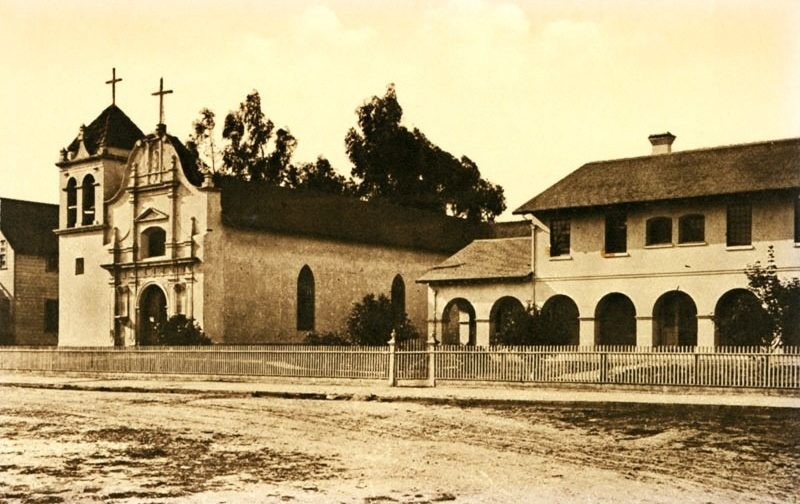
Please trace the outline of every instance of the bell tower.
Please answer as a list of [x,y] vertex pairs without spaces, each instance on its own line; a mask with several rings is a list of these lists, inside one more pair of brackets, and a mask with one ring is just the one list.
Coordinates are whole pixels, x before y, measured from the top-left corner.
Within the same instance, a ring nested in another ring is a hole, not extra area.
[[[78,321],[91,319],[87,315],[105,314],[105,308],[94,291],[106,281],[107,274],[100,266],[106,258],[104,254],[112,234],[107,215],[107,203],[120,189],[125,178],[125,169],[128,155],[144,134],[116,104],[116,84],[121,81],[113,68],[112,79],[106,82],[112,86],[112,104],[103,110],[88,126],[82,124],[75,139],[61,151],[58,159],[60,196],[58,237],[59,241],[59,292],[60,304],[59,327],[64,329],[65,340],[59,341],[60,345],[80,344],[108,345],[108,334],[99,328],[77,327]],[[67,341],[76,335],[81,335],[80,341]]]

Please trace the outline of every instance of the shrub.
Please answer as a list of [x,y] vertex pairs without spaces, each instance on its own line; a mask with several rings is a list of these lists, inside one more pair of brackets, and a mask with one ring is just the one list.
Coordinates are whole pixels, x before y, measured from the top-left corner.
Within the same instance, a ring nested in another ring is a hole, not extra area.
[[756,296],[761,303],[768,317],[769,340],[761,343],[775,346],[784,345],[800,345],[800,279],[796,277],[782,280],[778,277],[774,254],[774,248],[771,244],[768,248],[768,258],[766,266],[762,266],[760,261],[748,266],[745,272],[748,278],[749,288]]
[[361,301],[354,304],[346,324],[348,337],[352,344],[361,345],[384,345],[388,342],[394,329],[397,343],[418,338],[419,334],[404,312],[399,318],[394,313],[390,299],[382,294],[377,297],[373,294],[367,294]]
[[501,324],[493,335],[490,344],[495,345],[570,345],[570,338],[569,329],[565,323],[539,310],[535,305],[526,310],[513,312],[503,319]]
[[341,334],[334,332],[321,333],[321,334],[312,332],[308,334],[304,340],[304,344],[309,345],[343,346],[351,345],[350,340]]
[[177,346],[192,345],[208,345],[213,344],[211,340],[203,331],[194,319],[188,318],[185,315],[180,314],[171,316],[165,323],[158,326],[157,331],[157,340],[148,344],[154,345]]

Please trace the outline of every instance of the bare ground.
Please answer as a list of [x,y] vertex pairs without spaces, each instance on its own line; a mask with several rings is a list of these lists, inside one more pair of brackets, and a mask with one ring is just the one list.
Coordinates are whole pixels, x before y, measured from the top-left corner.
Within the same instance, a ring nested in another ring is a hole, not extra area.
[[0,502],[56,503],[63,502],[344,502],[375,503],[404,502],[794,502],[800,492],[800,411],[793,409],[644,405],[472,405],[465,403],[455,405],[228,397],[220,394],[157,394],[0,388]]

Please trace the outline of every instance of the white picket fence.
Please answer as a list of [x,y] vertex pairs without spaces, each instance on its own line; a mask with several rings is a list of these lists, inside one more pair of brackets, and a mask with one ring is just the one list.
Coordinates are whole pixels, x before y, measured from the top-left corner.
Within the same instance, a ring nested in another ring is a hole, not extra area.
[[455,347],[437,347],[435,368],[436,380],[562,383],[595,383],[723,387],[800,388],[800,347],[787,347],[776,349],[757,347],[660,347],[608,346],[586,347],[571,346],[491,347]]
[[191,347],[0,347],[0,370],[66,372],[201,375],[272,376],[303,378],[346,378],[386,380],[393,384],[407,380],[423,381],[430,385],[443,381],[622,384],[800,389],[800,347],[767,348],[761,347],[705,347],[538,346],[522,347],[424,346],[401,350],[392,345],[378,347],[285,345],[281,346],[232,346],[218,345]]

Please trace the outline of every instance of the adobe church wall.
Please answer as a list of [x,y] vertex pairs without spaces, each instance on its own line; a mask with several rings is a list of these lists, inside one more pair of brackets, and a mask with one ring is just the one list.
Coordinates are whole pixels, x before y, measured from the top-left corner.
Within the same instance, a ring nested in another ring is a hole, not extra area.
[[15,269],[16,283],[24,288],[19,289],[14,299],[15,323],[15,345],[56,345],[58,341],[58,332],[45,332],[45,300],[58,300],[58,272],[46,272],[46,259],[42,257],[26,255],[17,255]]
[[[59,346],[113,346],[113,338],[109,324],[110,314],[111,292],[109,273],[99,266],[110,261],[110,257],[107,248],[103,244],[103,230],[74,234],[64,234],[59,237],[59,272],[61,280],[59,284]],[[83,258],[83,274],[76,273],[76,258]]]
[[207,276],[207,288],[223,292],[223,299],[207,296],[205,302],[207,309],[213,303],[223,306],[224,329],[221,335],[208,330],[218,341],[229,343],[244,343],[301,342],[307,333],[297,330],[296,307],[298,274],[305,264],[311,268],[315,282],[315,332],[342,331],[353,304],[369,293],[390,295],[393,278],[398,274],[402,275],[406,290],[406,310],[413,323],[423,335],[426,328],[426,286],[414,283],[426,270],[447,256],[437,253],[320,239],[306,236],[295,236],[225,227],[223,236],[216,237],[224,246],[224,252],[204,265],[205,271],[218,271],[224,267],[224,277],[213,281]]

